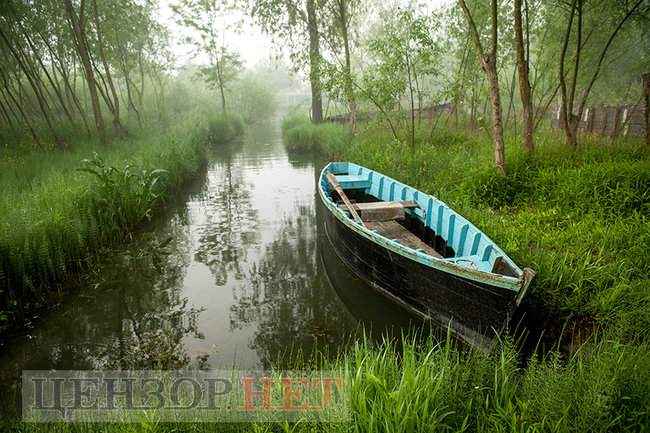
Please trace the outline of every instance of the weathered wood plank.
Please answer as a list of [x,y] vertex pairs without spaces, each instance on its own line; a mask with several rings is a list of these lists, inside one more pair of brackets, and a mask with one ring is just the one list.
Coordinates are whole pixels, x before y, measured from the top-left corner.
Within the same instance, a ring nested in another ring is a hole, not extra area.
[[353,207],[347,196],[344,191],[341,187],[336,179],[336,176],[331,172],[327,172],[327,179],[328,181],[339,195],[347,207],[353,218],[357,222],[362,225],[364,224],[357,212]]
[[357,203],[353,203],[355,210],[360,211],[375,210],[379,209],[398,208],[415,208],[419,206],[411,201],[377,201],[379,202]]
[[444,257],[430,246],[425,243],[415,235],[395,221],[381,221],[379,222],[367,222],[366,227],[371,230],[376,230],[381,235],[389,239],[394,239],[399,241],[399,243],[410,248],[423,250],[427,254],[441,259]]
[[[392,201],[388,202],[380,201],[381,202],[359,203],[352,203],[353,206],[359,214],[363,221],[378,221],[401,220],[405,219],[405,208],[414,208],[418,205],[409,201]],[[339,208],[343,210],[347,210],[347,206],[344,204],[339,204]]]

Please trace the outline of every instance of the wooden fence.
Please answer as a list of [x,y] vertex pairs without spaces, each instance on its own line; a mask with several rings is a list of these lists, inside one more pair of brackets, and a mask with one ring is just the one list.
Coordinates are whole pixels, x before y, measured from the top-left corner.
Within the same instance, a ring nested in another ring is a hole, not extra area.
[[[637,136],[641,136],[645,134],[644,118],[644,110],[642,105],[628,104],[621,104],[619,105],[599,105],[586,108],[579,123],[579,131],[604,136],[615,137],[632,135]],[[556,128],[561,128],[560,113],[559,107],[555,112],[551,120],[551,125]]]
[[[416,119],[427,119],[430,123],[435,116],[445,112],[451,112],[454,106],[450,103],[447,103],[413,110]],[[364,122],[376,119],[381,117],[381,112],[359,112],[357,115],[357,122]],[[328,122],[343,124],[350,123],[350,113],[330,116],[325,119]],[[410,111],[407,110],[401,113],[410,119]],[[391,116],[399,114],[396,112],[390,112]]]

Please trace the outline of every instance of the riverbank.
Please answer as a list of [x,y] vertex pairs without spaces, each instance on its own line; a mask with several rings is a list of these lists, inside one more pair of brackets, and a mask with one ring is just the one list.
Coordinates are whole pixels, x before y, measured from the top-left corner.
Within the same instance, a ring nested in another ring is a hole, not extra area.
[[44,306],[55,304],[61,296],[61,283],[69,276],[85,269],[99,249],[116,243],[129,241],[132,234],[148,222],[169,196],[195,175],[205,160],[205,150],[208,143],[218,144],[241,134],[242,126],[238,119],[209,118],[204,114],[187,115],[174,121],[167,127],[160,125],[131,133],[128,138],[103,146],[91,140],[80,140],[63,149],[25,151],[5,148],[0,155],[0,182],[3,192],[0,202],[0,273],[0,332],[21,327]]
[[550,336],[549,344],[563,332],[578,328],[588,332],[599,326],[616,329],[626,341],[643,339],[650,325],[650,306],[648,299],[650,265],[646,248],[650,241],[650,150],[639,142],[586,139],[576,151],[566,147],[559,136],[548,132],[539,134],[536,152],[532,157],[525,154],[517,138],[511,138],[506,145],[508,176],[504,178],[496,174],[492,166],[492,150],[488,141],[482,137],[460,132],[439,130],[412,146],[392,139],[388,131],[378,127],[361,130],[355,139],[339,145],[350,134],[345,127],[330,125],[305,125],[304,118],[285,130],[285,141],[296,147],[292,131],[297,128],[310,129],[312,135],[318,135],[321,128],[339,128],[339,140],[324,141],[317,148],[335,160],[348,160],[379,171],[443,200],[489,235],[518,263],[536,269],[537,277],[525,300],[523,323]]

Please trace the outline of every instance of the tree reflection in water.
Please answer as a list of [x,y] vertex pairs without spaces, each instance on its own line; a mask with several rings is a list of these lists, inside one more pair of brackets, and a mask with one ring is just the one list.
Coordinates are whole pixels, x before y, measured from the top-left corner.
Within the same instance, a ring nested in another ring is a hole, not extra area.
[[243,171],[233,165],[233,149],[229,145],[220,156],[223,166],[221,170],[211,170],[206,184],[206,189],[203,193],[200,202],[201,210],[200,221],[196,230],[196,235],[198,239],[194,256],[195,260],[208,266],[215,279],[215,285],[220,286],[226,285],[230,276],[240,281],[244,276],[244,271],[241,266],[247,261],[247,247],[255,241],[255,235],[257,228],[257,211],[253,208],[250,198],[250,185],[246,184]]
[[356,322],[339,301],[326,280],[318,255],[317,217],[313,204],[300,206],[296,209],[295,218],[286,218],[277,232],[274,240],[264,247],[264,252],[260,260],[250,266],[247,287],[241,285],[235,294],[237,302],[231,308],[230,320],[232,328],[238,328],[255,323],[255,334],[250,344],[257,352],[265,368],[272,364],[291,363],[291,353],[308,358],[316,348],[326,351],[341,346],[356,326]]

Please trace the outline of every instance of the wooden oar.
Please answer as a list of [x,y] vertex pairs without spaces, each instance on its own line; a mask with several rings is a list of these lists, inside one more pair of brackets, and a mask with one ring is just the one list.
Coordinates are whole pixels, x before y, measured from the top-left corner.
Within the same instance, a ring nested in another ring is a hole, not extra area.
[[360,224],[365,226],[365,225],[352,204],[345,193],[343,189],[340,185],[336,179],[335,175],[331,172],[328,171],[327,176],[328,181],[340,196],[348,210],[351,214],[354,220]]

